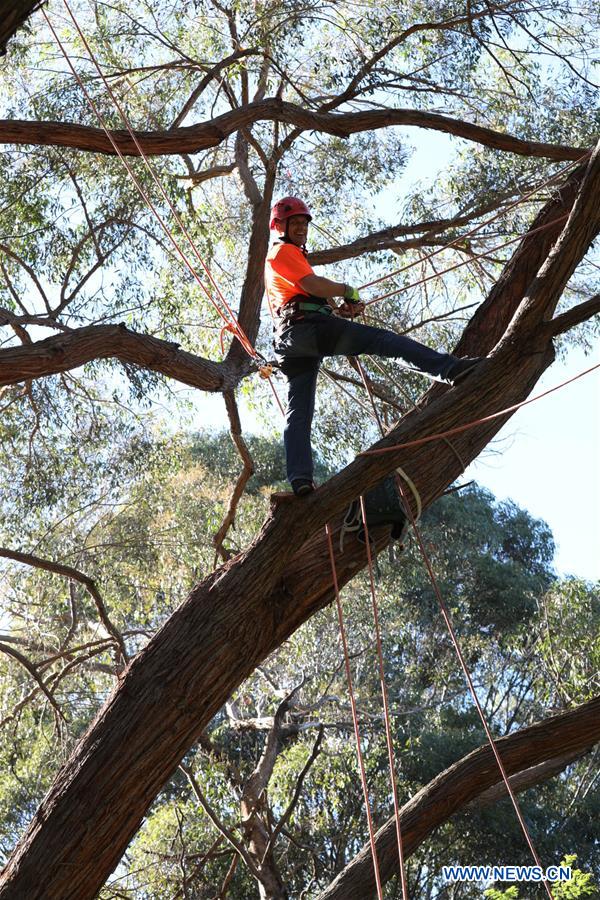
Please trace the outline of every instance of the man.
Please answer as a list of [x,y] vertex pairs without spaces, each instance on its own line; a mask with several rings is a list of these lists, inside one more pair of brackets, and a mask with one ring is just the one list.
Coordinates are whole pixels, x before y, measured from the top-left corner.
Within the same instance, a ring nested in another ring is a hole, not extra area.
[[[326,356],[353,356],[363,353],[399,359],[419,371],[450,384],[455,384],[470,373],[480,359],[459,359],[447,353],[440,353],[406,337],[387,330],[350,321],[365,308],[355,287],[316,275],[307,260],[305,247],[311,214],[305,203],[296,197],[286,197],[276,203],[272,210],[270,228],[278,232],[279,238],[269,250],[265,265],[265,283],[268,302],[275,321],[275,349],[283,372],[288,380],[288,401],[284,434],[287,475],[296,496],[304,496],[315,490],[310,435],[314,408],[317,376],[322,358]],[[333,297],[344,298],[340,307],[334,303]]]

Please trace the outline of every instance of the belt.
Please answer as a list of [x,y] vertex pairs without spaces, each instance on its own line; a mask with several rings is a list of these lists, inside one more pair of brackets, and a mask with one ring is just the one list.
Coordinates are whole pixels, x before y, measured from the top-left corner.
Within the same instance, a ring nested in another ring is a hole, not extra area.
[[[304,318],[304,314],[309,313],[318,313],[326,315],[331,315],[333,311],[331,307],[325,299],[316,297],[306,297],[306,299],[293,299],[284,304],[277,312],[278,317],[285,321],[298,321]],[[297,295],[299,298],[305,295]]]

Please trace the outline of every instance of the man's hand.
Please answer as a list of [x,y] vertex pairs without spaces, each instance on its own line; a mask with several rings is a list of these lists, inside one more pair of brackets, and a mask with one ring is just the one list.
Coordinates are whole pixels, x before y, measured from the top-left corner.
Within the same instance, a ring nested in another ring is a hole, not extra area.
[[363,313],[365,309],[365,304],[360,301],[358,302],[345,302],[337,308],[337,313],[342,317],[351,319]]

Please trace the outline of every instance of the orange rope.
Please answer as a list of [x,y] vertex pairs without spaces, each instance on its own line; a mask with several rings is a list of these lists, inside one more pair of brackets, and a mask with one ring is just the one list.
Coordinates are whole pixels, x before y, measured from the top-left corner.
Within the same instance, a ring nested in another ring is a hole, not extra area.
[[[143,161],[166,202],[182,232],[230,316],[229,320],[199,277],[194,267],[182,249],[140,182],[126,158],[119,148],[103,117],[86,88],[73,63],[43,7],[42,13],[70,69],[111,144],[145,202],[151,210],[178,254],[225,324],[220,336],[221,349],[224,355],[223,330],[230,331],[237,338],[248,355],[256,361],[264,359],[255,349],[244,331],[201,255],[194,241],[144,152],[125,112],[111,88],[80,26],[67,1],[63,0],[64,4],[87,51],[92,62],[104,84],[107,91],[118,111]],[[283,407],[270,377],[267,376],[272,391],[280,409],[283,413]]]
[[359,290],[373,286],[399,274],[423,262],[427,262],[435,256],[456,245],[463,242],[483,228],[502,216],[512,209],[525,202],[541,189],[555,182],[571,169],[581,163],[587,157],[591,155],[590,150],[578,159],[569,163],[548,179],[538,184],[524,195],[466,233],[454,239],[449,243],[425,256],[393,271],[388,274],[359,286]]
[[361,512],[365,531],[365,537],[371,596],[375,629],[381,691],[382,695],[387,748],[393,799],[394,812],[398,847],[400,872],[403,900],[408,900],[409,895],[405,868],[400,816],[400,811],[398,799],[393,744],[390,722],[388,700],[379,619],[379,613],[373,573],[373,565],[364,498],[361,494],[360,499]]
[[[406,511],[417,539],[418,545],[455,650],[468,684],[469,689],[517,816],[519,823],[537,866],[541,869],[541,862],[533,843],[519,805],[509,780],[475,689],[473,681],[465,660],[448,610],[440,590],[418,526],[407,498],[400,478],[396,476],[396,481]],[[387,704],[378,621],[378,613],[371,564],[370,543],[368,537],[364,500],[361,495],[360,500],[366,537],[368,562],[380,664],[380,673],[384,706],[384,714],[387,735],[389,727],[387,712]],[[403,891],[405,886],[403,867],[402,841],[400,830],[399,812],[396,812],[396,824],[398,840]],[[393,751],[390,738],[388,745],[388,750],[394,790],[395,812],[397,809],[397,799],[395,795],[395,784],[393,762]],[[382,428],[367,378],[359,362],[361,374],[375,413]],[[543,881],[550,900],[554,899],[547,880]]]
[[445,431],[410,441],[383,448],[378,448],[359,452],[358,456],[371,455],[379,455],[398,450],[417,446],[457,434],[517,410],[546,396],[600,368],[600,362],[557,385],[533,397],[510,406],[504,409],[481,418]]
[[[365,307],[398,294],[442,276],[463,266],[468,265],[478,259],[486,258],[492,253],[502,249],[512,244],[525,239],[529,236],[537,233],[551,227],[559,222],[564,221],[569,215],[565,215],[529,231],[523,235],[519,235],[488,250],[471,256],[467,259],[461,261],[447,268],[420,279],[409,284],[372,299],[365,301]],[[429,258],[425,258],[425,262]]]
[[370,807],[364,762],[362,753],[360,733],[351,673],[347,641],[339,590],[330,525],[325,526],[328,544],[337,609],[339,626],[343,649],[345,669],[349,692],[359,768],[368,824],[369,834],[378,899],[383,900],[383,892],[376,849],[374,831]]
[[[192,237],[167,193],[141,146],[124,109],[113,91],[96,58],[67,0],[63,0],[64,5],[107,92],[123,121],[141,158],[169,208],[188,243],[216,292],[221,302],[231,317],[235,335],[251,358],[257,358],[257,353],[238,322],[235,315],[201,255]],[[100,116],[103,129],[116,151],[116,143],[106,127]],[[205,292],[223,319],[227,320],[203,285]],[[81,80],[71,65],[74,73],[87,98],[91,100]],[[186,257],[181,256],[194,276],[199,281],[195,272]],[[119,152],[120,157],[123,162],[125,157]],[[127,170],[131,173],[131,168],[127,165]],[[97,111],[93,106],[94,112],[98,115]],[[45,19],[49,21],[44,11]],[[56,38],[56,32],[52,29]]]
[[[443,598],[421,535],[420,530],[413,516],[410,505],[406,499],[401,483],[400,489],[404,505],[409,517],[423,558],[445,622],[482,724],[519,822],[527,843],[537,866],[542,870],[541,862],[533,843],[526,823],[512,787],[480,702],[468,667],[464,657],[447,607]],[[548,881],[544,878],[544,886],[550,900],[554,900]]]

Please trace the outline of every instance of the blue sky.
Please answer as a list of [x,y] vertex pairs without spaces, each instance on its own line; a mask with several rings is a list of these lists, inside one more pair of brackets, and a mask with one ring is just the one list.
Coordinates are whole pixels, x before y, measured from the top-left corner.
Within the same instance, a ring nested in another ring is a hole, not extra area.
[[[490,448],[466,470],[465,479],[473,478],[490,489],[500,499],[511,498],[536,517],[544,519],[552,529],[557,545],[555,565],[561,575],[569,574],[600,581],[600,369],[519,410],[506,425]],[[573,350],[564,361],[554,363],[534,389],[537,394],[600,362],[600,353],[585,356],[581,350]]]

